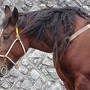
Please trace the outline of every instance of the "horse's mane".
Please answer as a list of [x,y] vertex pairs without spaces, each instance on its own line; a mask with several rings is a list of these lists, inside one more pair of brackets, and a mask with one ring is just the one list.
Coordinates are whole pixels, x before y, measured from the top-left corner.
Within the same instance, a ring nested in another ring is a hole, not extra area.
[[[58,22],[60,19],[64,27],[64,33],[66,36],[70,36],[72,34],[72,30],[71,28],[75,18],[75,15],[79,15],[80,17],[85,18],[89,17],[88,14],[87,14],[79,8],[75,7],[66,7],[64,8],[51,8],[43,9],[39,11],[29,12],[31,13],[25,14],[25,18],[27,15],[28,27],[25,28],[23,32],[24,33],[25,33],[29,36],[32,34],[39,37],[43,35],[43,34],[47,29],[48,28],[55,29],[51,31],[53,32],[54,35],[56,31],[58,34],[58,29],[59,25]],[[23,14],[20,15],[23,16]],[[68,29],[69,28],[71,29]]]
[[[50,8],[37,11],[31,12],[27,14],[25,14],[28,20],[28,27],[27,27],[21,32],[26,33],[27,36],[31,36],[32,35],[36,36],[36,38],[40,38],[38,39],[42,38],[43,34],[48,30],[51,30],[53,34],[53,37],[55,41],[55,46],[56,44],[55,48],[57,51],[58,45],[58,33],[60,29],[58,28],[60,28],[59,21],[61,20],[62,25],[63,23],[64,30],[64,34],[65,40],[62,41],[66,41],[62,43],[65,45],[63,45],[65,49],[68,43],[70,41],[66,39],[66,38],[71,36],[73,29],[73,24],[75,19],[75,15],[77,15],[81,17],[86,19],[87,18],[89,17],[88,14],[87,14],[79,8],[75,7],[66,7],[64,8]],[[21,17],[23,15],[22,13]],[[51,29],[48,29],[49,28]]]

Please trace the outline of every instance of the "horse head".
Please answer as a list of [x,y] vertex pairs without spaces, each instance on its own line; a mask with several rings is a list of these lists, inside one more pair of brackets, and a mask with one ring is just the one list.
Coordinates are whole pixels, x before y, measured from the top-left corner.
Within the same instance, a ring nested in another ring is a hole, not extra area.
[[[0,36],[0,76],[2,76],[8,72],[11,68],[13,65],[13,64],[16,65],[15,62],[20,58],[18,57],[22,56],[25,51],[26,48],[24,47],[23,42],[24,42],[28,41],[26,40],[24,35],[20,34],[19,36],[18,26],[17,24],[19,13],[18,15],[18,11],[16,7],[15,7],[13,11],[10,10],[9,6],[5,6],[5,10],[4,13],[5,11],[5,16],[3,20],[3,26],[2,24],[3,28]],[[24,39],[22,40],[21,40],[20,36],[21,38],[23,35]],[[26,43],[25,45],[27,46],[28,44]]]

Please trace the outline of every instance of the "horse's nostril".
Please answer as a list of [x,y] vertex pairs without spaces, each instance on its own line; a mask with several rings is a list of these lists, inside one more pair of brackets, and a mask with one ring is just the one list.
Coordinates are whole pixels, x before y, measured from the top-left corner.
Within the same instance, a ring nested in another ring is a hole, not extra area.
[[6,75],[8,70],[6,65],[3,65],[1,68],[1,73],[3,76]]

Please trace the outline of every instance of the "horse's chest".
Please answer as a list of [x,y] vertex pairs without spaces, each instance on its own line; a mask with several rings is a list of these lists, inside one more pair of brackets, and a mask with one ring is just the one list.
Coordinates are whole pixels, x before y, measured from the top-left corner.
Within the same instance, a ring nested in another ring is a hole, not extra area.
[[62,66],[62,70],[63,68],[64,72],[71,72],[69,73],[78,72],[83,72],[81,73],[86,72],[90,72],[89,67],[90,69],[90,42],[89,37],[85,35],[86,36],[82,35],[80,36],[74,40],[73,41],[69,46],[66,51],[61,64]]

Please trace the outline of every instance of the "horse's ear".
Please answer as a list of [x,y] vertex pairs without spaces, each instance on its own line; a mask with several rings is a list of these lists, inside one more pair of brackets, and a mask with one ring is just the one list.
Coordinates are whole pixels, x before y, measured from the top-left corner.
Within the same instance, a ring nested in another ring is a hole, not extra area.
[[5,14],[5,15],[11,12],[11,11],[8,5],[5,6],[5,12],[4,10]]
[[16,7],[14,7],[14,9],[12,13],[12,18],[11,16],[12,20],[12,23],[15,24],[16,24],[16,23],[18,20],[18,11]]

